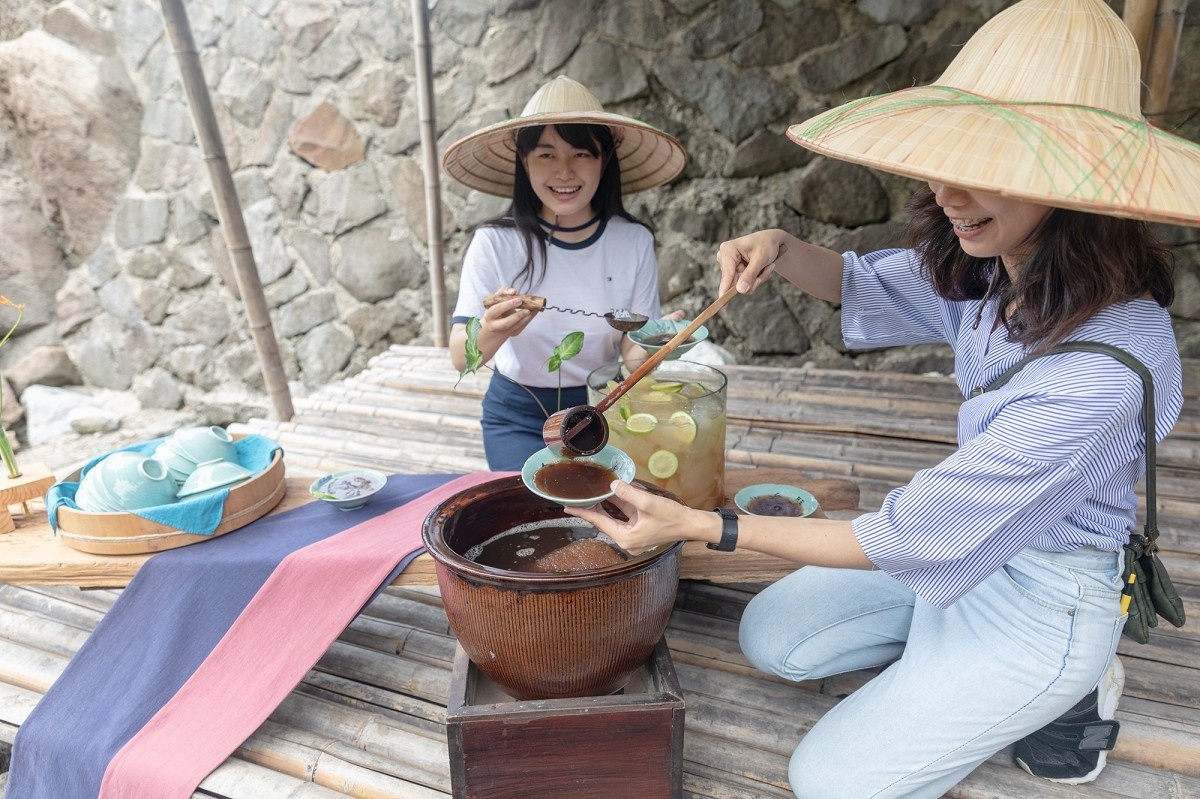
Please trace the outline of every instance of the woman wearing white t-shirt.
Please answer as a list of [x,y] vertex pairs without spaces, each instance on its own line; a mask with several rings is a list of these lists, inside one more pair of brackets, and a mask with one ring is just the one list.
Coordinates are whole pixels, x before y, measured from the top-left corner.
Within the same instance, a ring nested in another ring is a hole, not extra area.
[[[652,230],[625,210],[621,194],[659,186],[679,174],[687,156],[675,138],[630,118],[604,112],[598,100],[585,87],[562,76],[540,88],[519,117],[484,129],[450,146],[443,160],[448,173],[472,188],[513,199],[506,214],[477,226],[465,255],[450,341],[452,363],[460,371],[466,366],[467,322],[473,317],[481,321],[476,346],[495,371],[483,403],[484,446],[490,469],[517,472],[529,456],[543,447],[542,426],[549,412],[587,403],[587,373],[622,356],[639,357],[642,351],[605,321],[603,314],[620,308],[655,319],[660,314],[657,267]],[[549,305],[580,310],[593,315],[529,311],[517,297],[484,308],[487,294],[519,294],[545,296]],[[563,337],[575,330],[584,333],[582,350],[553,373],[545,364]]]

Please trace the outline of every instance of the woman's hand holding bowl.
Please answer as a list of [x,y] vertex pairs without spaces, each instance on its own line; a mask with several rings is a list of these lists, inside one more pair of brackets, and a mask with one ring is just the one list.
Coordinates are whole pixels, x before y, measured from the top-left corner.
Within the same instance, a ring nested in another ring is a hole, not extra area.
[[611,537],[626,552],[635,555],[661,545],[689,539],[690,535],[703,528],[703,522],[691,514],[705,513],[688,508],[675,500],[654,494],[621,481],[613,481],[614,496],[609,499],[629,520],[622,521],[601,510],[602,506],[563,508],[566,513],[583,519]]

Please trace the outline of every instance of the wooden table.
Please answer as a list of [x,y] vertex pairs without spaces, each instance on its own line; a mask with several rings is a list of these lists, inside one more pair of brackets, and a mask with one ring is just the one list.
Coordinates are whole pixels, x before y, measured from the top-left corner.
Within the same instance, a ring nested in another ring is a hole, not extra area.
[[[41,500],[31,503],[32,516],[15,516],[16,531],[0,534],[0,583],[21,584],[71,585],[83,588],[117,588],[126,586],[151,554],[105,555],[82,552],[65,545],[51,533]],[[782,559],[741,550],[730,553],[716,552],[697,542],[690,542],[682,549],[681,578],[728,582],[760,582],[776,580],[794,570],[796,565]],[[800,486],[810,491],[822,505],[815,515],[822,516],[824,510],[852,510],[858,507],[859,489],[852,481],[837,479],[805,479],[788,470],[764,467],[750,469],[731,467],[726,470],[726,493],[732,508],[732,496],[743,487],[757,483],[780,483]],[[437,583],[433,558],[423,552],[394,581],[394,585],[433,585]],[[272,513],[279,513],[312,501],[308,493],[309,478],[287,478],[287,493]]]

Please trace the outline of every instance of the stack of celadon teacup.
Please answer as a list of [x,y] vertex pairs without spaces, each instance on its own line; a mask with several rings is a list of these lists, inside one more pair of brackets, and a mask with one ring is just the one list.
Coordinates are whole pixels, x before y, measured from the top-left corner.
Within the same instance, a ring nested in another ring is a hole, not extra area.
[[233,438],[222,427],[183,427],[161,442],[150,457],[127,449],[116,451],[104,457],[83,475],[76,491],[75,502],[80,509],[89,512],[125,512],[204,497],[226,489],[253,476],[251,472],[236,461]]

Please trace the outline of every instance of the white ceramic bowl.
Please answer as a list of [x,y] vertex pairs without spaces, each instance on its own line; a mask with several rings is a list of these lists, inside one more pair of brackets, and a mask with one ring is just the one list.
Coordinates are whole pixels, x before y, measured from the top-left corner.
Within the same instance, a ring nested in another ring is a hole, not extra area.
[[341,471],[326,475],[313,482],[310,486],[310,495],[344,511],[355,510],[364,506],[374,494],[383,488],[387,481],[386,475],[374,470],[360,468]]
[[583,497],[569,497],[557,496],[538,485],[538,472],[548,466],[571,462],[596,465],[611,470],[620,481],[631,482],[636,474],[636,466],[631,458],[623,451],[609,444],[593,455],[567,458],[560,452],[547,448],[537,451],[527,459],[523,467],[521,477],[526,487],[534,493],[546,499],[564,506],[588,507],[600,503],[614,494],[607,486],[593,496]]

